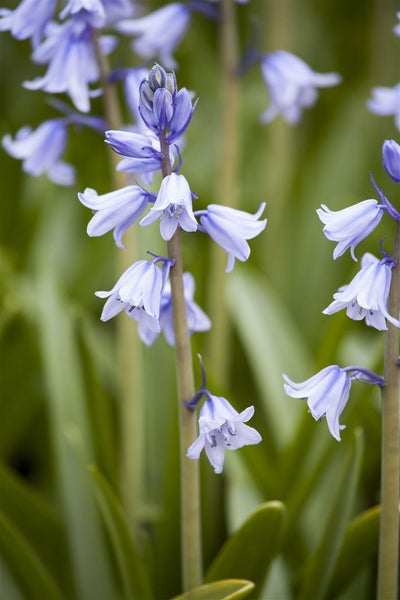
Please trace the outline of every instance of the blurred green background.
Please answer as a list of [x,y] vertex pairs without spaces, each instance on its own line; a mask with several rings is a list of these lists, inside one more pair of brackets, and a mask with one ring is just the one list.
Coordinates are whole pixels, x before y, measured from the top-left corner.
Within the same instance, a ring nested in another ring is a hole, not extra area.
[[[258,66],[253,66],[240,81],[240,165],[237,194],[240,208],[253,212],[266,200],[268,223],[265,233],[251,242],[252,252],[248,264],[237,263],[234,272],[226,277],[226,305],[233,333],[226,351],[229,362],[229,382],[222,382],[206,354],[213,332],[193,336],[194,353],[201,351],[213,393],[227,396],[239,410],[253,403],[257,409],[252,423],[263,435],[263,443],[228,455],[223,476],[216,476],[202,457],[204,545],[205,565],[209,566],[224,541],[261,502],[277,500],[287,503],[286,528],[257,597],[268,600],[304,597],[304,579],[316,549],[324,557],[323,542],[337,530],[332,562],[324,565],[326,576],[321,597],[373,598],[376,574],[374,536],[367,552],[339,590],[332,583],[347,522],[379,502],[380,407],[378,390],[355,384],[341,421],[346,424],[340,445],[330,437],[325,423],[314,423],[303,402],[285,397],[282,387],[282,373],[301,381],[328,364],[358,364],[382,373],[384,335],[339,313],[329,318],[321,313],[338,287],[350,280],[359,268],[348,254],[333,262],[333,244],[324,238],[315,210],[322,202],[336,210],[376,195],[369,181],[370,170],[395,206],[399,201],[399,190],[382,170],[381,150],[383,139],[399,139],[392,117],[376,117],[365,108],[372,86],[392,86],[399,81],[400,41],[392,32],[399,6],[393,0],[253,0],[236,8],[240,46],[244,52],[256,30],[263,52],[284,49],[299,55],[317,72],[340,72],[342,84],[322,91],[316,105],[292,128],[279,118],[267,127],[258,121],[269,100]],[[0,152],[0,391],[0,540],[2,599],[53,597],[108,599],[140,596],[146,592],[132,590],[121,575],[121,558],[104,509],[104,489],[87,467],[94,464],[111,486],[116,501],[120,496],[120,409],[116,352],[116,324],[99,322],[102,302],[93,296],[95,290],[111,288],[118,273],[118,252],[110,235],[90,240],[85,233],[90,214],[77,200],[77,192],[88,186],[103,194],[113,189],[106,148],[100,133],[72,131],[65,159],[77,166],[77,183],[71,188],[59,188],[43,177],[34,180],[22,172],[21,163]],[[144,399],[142,477],[139,503],[141,559],[131,556],[132,564],[145,564],[155,598],[168,598],[180,592],[178,445],[173,351],[159,338],[152,348],[143,348]],[[178,85],[194,90],[200,100],[186,138],[182,170],[198,197],[198,208],[217,201],[221,161],[220,46],[216,24],[195,13],[188,32],[176,52]],[[24,90],[20,83],[43,72],[29,62],[30,46],[3,33],[0,39],[0,135],[14,133],[23,125],[35,126],[56,114],[44,93]],[[184,238],[185,267],[197,277],[196,301],[207,310],[210,241],[200,234]],[[380,238],[390,253],[394,227],[385,217],[377,231],[358,247],[357,257],[367,250],[377,254]],[[164,252],[155,228],[132,229],[141,249]],[[362,454],[357,441],[359,468],[351,481],[344,458],[353,451],[355,437],[364,441]],[[112,57],[116,64],[140,65],[124,42]],[[258,541],[261,553],[273,546],[274,540]],[[93,101],[93,113],[102,114],[100,99]],[[145,2],[146,11],[166,3]],[[16,3],[3,1],[0,5],[13,8]]]

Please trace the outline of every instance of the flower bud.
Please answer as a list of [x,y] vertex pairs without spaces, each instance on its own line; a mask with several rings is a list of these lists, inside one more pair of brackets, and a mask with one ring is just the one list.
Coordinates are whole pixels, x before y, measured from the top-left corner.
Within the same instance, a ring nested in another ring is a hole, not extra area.
[[383,166],[387,173],[395,182],[400,183],[400,146],[393,140],[385,140],[383,146],[382,150]]
[[145,79],[140,83],[139,90],[140,102],[146,109],[152,111],[153,107],[153,99],[154,93],[151,88],[148,81]]
[[154,91],[159,88],[164,88],[166,81],[166,72],[160,65],[156,64],[152,68],[148,76],[148,81],[151,89]]

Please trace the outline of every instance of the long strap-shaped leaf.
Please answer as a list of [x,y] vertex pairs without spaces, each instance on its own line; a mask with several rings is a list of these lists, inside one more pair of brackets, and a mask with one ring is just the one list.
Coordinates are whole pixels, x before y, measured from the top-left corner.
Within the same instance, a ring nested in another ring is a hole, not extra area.
[[363,436],[359,431],[354,434],[354,440],[349,450],[338,478],[335,482],[333,488],[335,493],[327,523],[317,547],[306,565],[304,579],[298,596],[299,600],[319,600],[325,596],[328,584],[334,568],[336,560],[343,542],[360,470],[363,447]]
[[173,600],[239,600],[249,594],[254,588],[254,584],[250,581],[235,579],[227,579],[200,586],[174,598]]
[[104,519],[105,525],[110,537],[121,578],[124,593],[123,597],[127,600],[134,600],[138,599],[149,600],[153,597],[148,576],[142,558],[135,546],[125,517],[119,501],[109,484],[96,467],[92,466],[90,469],[93,476],[96,495],[99,507]]
[[41,598],[48,600],[59,600],[63,597],[61,592],[43,564],[17,529],[1,512],[0,514],[0,552],[2,557],[6,563],[14,579],[15,583],[25,597],[38,599]]
[[285,507],[281,502],[273,501],[260,505],[248,518],[244,523],[227,541],[208,570],[205,580],[209,582],[215,580],[237,577],[253,581],[257,586],[261,586],[265,578],[271,562],[279,550],[285,515]]

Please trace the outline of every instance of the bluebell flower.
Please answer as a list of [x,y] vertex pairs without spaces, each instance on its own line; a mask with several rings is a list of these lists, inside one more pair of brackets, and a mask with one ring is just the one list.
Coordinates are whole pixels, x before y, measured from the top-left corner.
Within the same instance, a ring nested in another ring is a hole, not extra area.
[[[89,85],[99,79],[99,69],[92,37],[93,29],[86,18],[81,18],[79,13],[61,25],[53,23],[47,30],[47,38],[35,49],[32,58],[35,63],[42,64],[49,64],[45,76],[24,82],[25,87],[32,90],[41,89],[50,93],[67,93],[78,110],[82,112],[90,112],[90,94]],[[103,36],[98,39],[104,55],[109,54],[115,46],[116,40],[110,36]]]
[[133,12],[133,7],[130,0],[69,0],[60,15],[61,18],[77,14],[84,11],[87,20],[94,28],[101,28],[119,19],[131,17]]
[[143,17],[130,20],[124,20],[116,25],[116,29],[123,34],[130,36],[138,36],[132,45],[134,52],[143,58],[152,59],[159,57],[160,61],[166,68],[171,69],[176,68],[177,64],[173,56],[175,50],[185,33],[188,27],[190,19],[190,8],[185,4],[177,2],[172,2]]
[[[122,275],[110,291],[97,291],[96,296],[103,298],[108,298],[104,306],[101,316],[101,321],[107,321],[123,310],[134,320],[139,323],[144,323],[147,328],[156,333],[160,331],[159,321],[161,297],[162,290],[168,276],[170,265],[170,260],[158,257],[150,261],[142,260],[137,262],[130,266]],[[155,263],[160,260],[164,262],[161,270]]]
[[139,223],[143,226],[147,226],[160,218],[160,233],[164,240],[169,241],[174,234],[178,226],[184,230],[190,232],[196,231],[198,225],[193,213],[192,202],[192,193],[188,183],[184,176],[172,173],[163,179],[160,189],[154,204],[150,211]]
[[400,130],[400,82],[398,84],[392,87],[376,87],[372,89],[372,98],[367,101],[367,105],[370,111],[378,115],[385,116],[394,116],[395,124],[398,130]]
[[342,255],[349,248],[353,259],[357,261],[354,251],[355,247],[373,231],[379,223],[383,214],[383,207],[374,199],[369,199],[338,211],[331,211],[326,205],[321,205],[321,209],[316,210],[319,218],[325,225],[323,232],[328,239],[338,243],[333,252],[333,258],[336,259]]
[[300,383],[294,383],[285,373],[283,377],[285,382],[284,389],[287,395],[296,398],[308,398],[307,402],[310,413],[315,420],[320,420],[325,416],[330,433],[336,440],[340,441],[340,431],[346,427],[340,424],[339,419],[348,401],[352,379],[356,379],[364,383],[375,384],[381,386],[385,385],[383,379],[369,370],[353,366],[342,368],[336,365],[332,365],[325,368],[310,378]]
[[[161,161],[163,156],[160,150],[160,143],[158,138],[150,131],[143,133],[130,132],[126,131],[111,130],[105,132],[106,141],[112,148],[116,152],[124,157],[119,163],[117,167],[117,171],[124,171],[139,174],[146,183],[151,183],[153,174],[161,169]],[[171,165],[175,160],[175,155],[174,150],[170,147],[170,155]]]
[[114,238],[117,245],[123,249],[122,237],[127,229],[140,218],[149,202],[154,202],[155,195],[145,190],[140,185],[131,185],[99,196],[95,190],[88,188],[85,189],[84,193],[78,193],[78,197],[82,204],[96,212],[87,226],[87,232],[89,236],[100,236],[114,228]]
[[0,31],[10,31],[13,37],[19,40],[23,40],[31,38],[33,48],[36,48],[40,43],[47,25],[52,18],[56,7],[57,0],[22,0],[15,10],[11,10],[4,8],[0,9]]
[[[188,272],[183,274],[183,281],[186,315],[187,325],[190,337],[194,333],[208,331],[211,327],[211,323],[209,318],[194,300],[195,284],[194,277]],[[165,284],[162,294],[161,301],[160,315],[159,319],[160,327],[166,341],[169,345],[174,346],[175,342],[173,312],[170,279]],[[148,345],[152,344],[158,334],[146,329],[145,324],[141,324],[138,329],[141,339]]]
[[262,203],[257,211],[254,215],[244,211],[221,205],[215,204],[208,205],[207,210],[196,211],[195,215],[200,216],[200,224],[199,229],[207,234],[228,253],[228,259],[226,272],[231,272],[234,267],[235,259],[242,261],[246,261],[250,254],[250,248],[246,240],[254,238],[263,231],[266,226],[267,220],[258,221],[264,210],[266,203]]
[[13,157],[23,161],[22,167],[25,172],[33,176],[38,176],[45,173],[53,182],[62,185],[73,185],[75,177],[75,171],[73,166],[62,161],[61,157],[65,149],[67,141],[67,119],[58,118],[45,121],[34,130],[29,127],[24,127],[19,130],[14,139],[8,134],[3,137],[2,144],[5,150]]
[[341,79],[339,75],[335,73],[320,74],[315,72],[300,58],[286,51],[280,50],[263,56],[261,60],[262,75],[269,91],[270,105],[260,118],[262,122],[267,123],[271,121],[280,113],[285,121],[291,124],[297,123],[300,119],[304,108],[311,107],[316,101],[318,96],[317,87],[328,87],[338,84]]
[[385,140],[382,149],[383,166],[388,174],[395,182],[400,183],[400,145],[393,140]]
[[386,319],[400,328],[399,315],[391,316],[388,311],[388,299],[392,275],[392,268],[396,265],[396,261],[387,256],[380,260],[369,253],[365,253],[361,262],[361,269],[349,284],[341,287],[333,296],[334,300],[322,313],[330,315],[344,309],[349,317],[354,320],[361,320],[365,318],[367,324],[379,330],[387,330]]
[[225,449],[234,450],[247,445],[258,444],[262,439],[260,434],[253,428],[244,424],[254,415],[254,407],[250,406],[240,413],[236,411],[228,401],[224,398],[207,393],[207,398],[201,408],[199,415],[199,436],[187,450],[187,457],[194,460],[199,459],[202,450],[204,449],[208,459],[213,468],[215,473],[219,474],[223,471]]

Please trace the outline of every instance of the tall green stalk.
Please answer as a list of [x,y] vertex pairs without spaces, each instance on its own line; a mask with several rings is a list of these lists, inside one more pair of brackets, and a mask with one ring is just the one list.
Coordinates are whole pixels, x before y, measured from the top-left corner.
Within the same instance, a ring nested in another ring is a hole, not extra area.
[[[143,458],[144,454],[143,439],[143,397],[142,358],[141,343],[134,329],[126,321],[124,313],[117,317],[118,355],[120,390],[121,472],[121,486],[122,502],[133,532],[137,534],[139,529],[141,508],[143,497]],[[98,63],[100,68],[103,93],[104,110],[107,123],[110,129],[121,130],[122,120],[118,98],[114,85],[109,82],[109,67],[106,58],[101,51],[96,35],[94,41]],[[138,251],[135,237],[131,236],[126,239],[126,252],[118,252],[118,258],[116,266],[118,277],[137,259]],[[125,173],[115,170],[120,158],[110,149],[109,155],[113,188],[118,189],[129,184]]]
[[[221,142],[220,152],[218,200],[219,204],[236,207],[237,201],[239,149],[239,131],[238,118],[239,84],[236,72],[238,61],[236,25],[234,0],[222,0],[221,5],[220,37],[221,57],[221,132],[220,136]],[[212,245],[210,261],[208,310],[213,326],[213,331],[211,336],[208,363],[213,366],[214,372],[222,384],[226,384],[228,375],[229,355],[229,344],[230,331],[225,302],[226,286],[226,279],[223,275],[226,264],[226,254],[216,245]]]
[[[399,354],[399,331],[396,326],[388,322],[385,353],[385,378],[386,384],[382,391],[382,443],[381,466],[381,509],[378,574],[378,600],[393,600],[397,598],[399,567],[399,504],[400,464],[399,449],[400,369],[398,362]],[[400,224],[397,229],[393,257],[399,262],[392,272],[392,280],[389,299],[389,313],[398,316],[400,311]]]
[[[197,436],[197,418],[194,410],[186,406],[184,402],[189,402],[195,394],[192,353],[189,333],[187,323],[183,281],[183,264],[181,246],[181,232],[178,227],[168,244],[168,257],[174,261],[170,274],[174,327],[176,371],[177,381],[180,441],[181,509],[181,538],[183,590],[187,591],[200,585],[202,581],[202,556],[200,502],[200,484],[199,461],[195,460],[189,460],[186,456],[186,451]],[[169,146],[164,136],[160,136],[160,148],[164,157],[162,161],[162,172],[163,178],[171,174],[172,170],[169,154]]]

